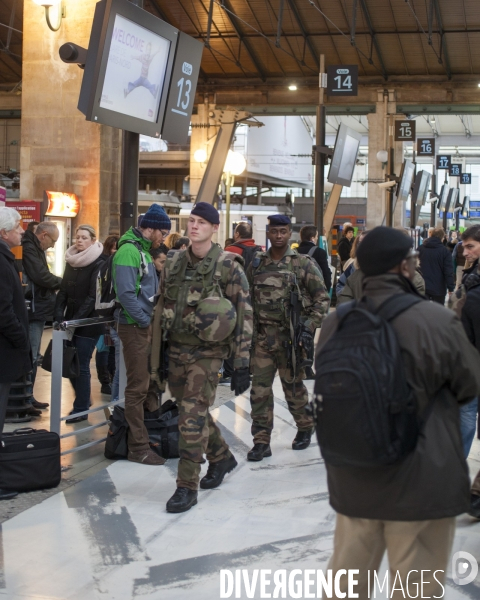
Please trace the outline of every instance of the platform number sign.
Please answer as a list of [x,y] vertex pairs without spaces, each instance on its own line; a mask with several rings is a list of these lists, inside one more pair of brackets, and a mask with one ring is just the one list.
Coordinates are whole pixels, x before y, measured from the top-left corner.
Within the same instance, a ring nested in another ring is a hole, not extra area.
[[435,156],[435,138],[423,138],[421,139],[417,139],[417,156]]
[[162,133],[162,138],[168,142],[184,144],[188,141],[188,132],[193,108],[203,49],[203,43],[180,31],[169,87]]
[[472,177],[471,173],[462,173],[461,176],[460,183],[464,184],[469,185],[472,183]]
[[327,94],[330,96],[358,96],[358,65],[332,65],[327,68]]
[[394,133],[394,137],[395,141],[415,141],[416,122],[413,120],[396,120],[395,123]]
[[437,155],[436,158],[436,169],[439,170],[447,170],[450,168],[451,162],[451,156],[449,155]]
[[457,163],[451,163],[449,170],[449,175],[452,177],[461,177],[462,173],[462,165]]

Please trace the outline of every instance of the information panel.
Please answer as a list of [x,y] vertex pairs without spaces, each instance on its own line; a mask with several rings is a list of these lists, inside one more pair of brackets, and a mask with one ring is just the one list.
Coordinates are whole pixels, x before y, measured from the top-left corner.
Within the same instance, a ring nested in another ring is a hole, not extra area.
[[436,169],[439,170],[445,170],[450,168],[451,162],[451,156],[449,155],[437,155],[436,158]]
[[450,166],[449,171],[449,175],[452,177],[461,177],[462,173],[462,164],[456,163],[451,163]]
[[394,123],[394,141],[415,141],[416,124],[415,120],[396,120]]
[[417,140],[417,156],[435,156],[435,138],[422,138]]
[[358,65],[332,65],[327,68],[327,94],[330,96],[358,96]]

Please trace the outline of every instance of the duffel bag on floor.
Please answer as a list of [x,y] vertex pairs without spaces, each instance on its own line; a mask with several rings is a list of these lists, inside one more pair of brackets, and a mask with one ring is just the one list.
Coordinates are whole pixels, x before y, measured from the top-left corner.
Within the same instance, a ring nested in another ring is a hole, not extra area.
[[[179,458],[178,445],[179,438],[178,423],[178,408],[175,402],[168,400],[155,413],[145,412],[144,421],[152,448],[158,454],[165,458]],[[126,420],[123,407],[115,406],[112,414],[104,452],[105,457],[112,460],[117,459],[126,459],[128,454],[128,424]]]
[[176,402],[169,400],[161,406],[160,410],[153,413],[145,412],[144,422],[148,431],[150,442],[154,451],[161,456],[165,458],[179,458],[179,452],[178,448],[179,438],[179,432],[178,428],[179,412]]
[[20,492],[25,492],[50,488],[58,486],[61,480],[60,445],[60,439],[58,434],[44,430],[37,430],[29,428],[22,428],[10,433],[2,433],[0,445],[0,488]]
[[128,452],[127,432],[129,427],[124,414],[124,408],[116,405],[110,418],[110,424],[105,445],[105,449],[104,453],[105,457],[112,460],[119,459],[126,459]]

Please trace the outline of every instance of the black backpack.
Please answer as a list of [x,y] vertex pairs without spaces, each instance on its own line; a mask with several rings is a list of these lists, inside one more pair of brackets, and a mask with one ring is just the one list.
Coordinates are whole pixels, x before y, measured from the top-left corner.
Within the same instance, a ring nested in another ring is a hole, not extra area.
[[246,272],[249,265],[253,259],[254,255],[258,252],[263,252],[262,246],[248,246],[239,242],[237,242],[230,245],[238,247],[242,249],[242,257],[244,260],[244,271]]
[[[96,285],[96,293],[95,310],[97,316],[109,317],[113,317],[115,310],[120,306],[116,299],[116,295],[114,287],[112,274],[113,268],[113,261],[114,255],[111,255],[107,260],[103,262],[97,274]],[[145,255],[140,244],[133,240],[128,240],[124,243],[133,243],[140,253],[141,258],[140,273],[141,278],[147,267]]]
[[400,346],[390,322],[422,299],[412,294],[399,294],[387,299],[377,310],[366,297],[337,307],[338,329],[317,355],[313,410],[318,440],[325,463],[335,466],[364,467],[376,467],[394,464],[400,461],[415,448],[419,431],[419,421],[416,400],[406,381]]

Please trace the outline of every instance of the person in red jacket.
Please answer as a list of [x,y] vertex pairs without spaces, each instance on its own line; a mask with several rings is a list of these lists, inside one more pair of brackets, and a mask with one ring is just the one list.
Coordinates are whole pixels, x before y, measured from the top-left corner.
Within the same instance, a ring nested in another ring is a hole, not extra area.
[[234,235],[234,243],[224,248],[228,252],[233,252],[242,256],[245,262],[244,268],[245,272],[256,252],[263,251],[262,247],[257,245],[252,237],[253,235],[252,225],[250,223],[242,221],[236,227]]

